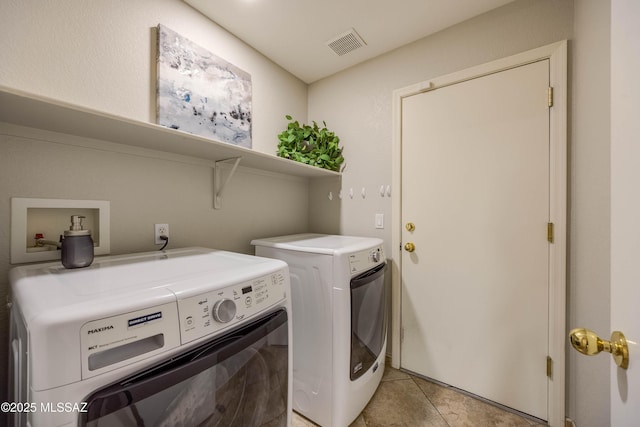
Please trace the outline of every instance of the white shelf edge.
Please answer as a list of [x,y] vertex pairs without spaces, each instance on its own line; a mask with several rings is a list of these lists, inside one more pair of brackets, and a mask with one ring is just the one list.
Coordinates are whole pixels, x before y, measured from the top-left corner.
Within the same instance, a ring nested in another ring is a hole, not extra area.
[[33,128],[95,139],[104,140],[139,147],[210,160],[214,162],[235,157],[242,157],[243,166],[269,171],[310,178],[337,177],[340,173],[300,163],[261,152],[172,129],[152,123],[139,121],[98,111],[0,86],[0,121]]

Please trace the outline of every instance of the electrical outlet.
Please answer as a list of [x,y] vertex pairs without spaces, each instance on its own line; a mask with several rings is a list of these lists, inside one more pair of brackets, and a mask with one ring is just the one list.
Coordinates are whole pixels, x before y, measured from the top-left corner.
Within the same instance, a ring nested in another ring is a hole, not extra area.
[[169,225],[167,224],[155,224],[155,234],[154,232],[155,240],[155,244],[159,245],[160,244],[164,244],[166,240],[162,240],[159,236],[165,236],[169,239]]

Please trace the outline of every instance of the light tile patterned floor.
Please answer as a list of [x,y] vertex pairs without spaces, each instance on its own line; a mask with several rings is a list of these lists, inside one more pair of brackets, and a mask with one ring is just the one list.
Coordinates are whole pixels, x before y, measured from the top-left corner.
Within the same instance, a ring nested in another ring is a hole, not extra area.
[[[519,427],[546,426],[525,418],[459,392],[454,389],[440,385],[386,366],[384,375],[380,385],[369,403],[358,418],[351,425],[351,427],[506,427]],[[294,412],[292,427],[316,427],[317,425]]]

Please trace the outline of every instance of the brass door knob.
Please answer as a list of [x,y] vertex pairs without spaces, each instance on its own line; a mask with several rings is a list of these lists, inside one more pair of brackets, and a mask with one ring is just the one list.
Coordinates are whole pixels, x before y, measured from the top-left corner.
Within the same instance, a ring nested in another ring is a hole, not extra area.
[[405,227],[407,231],[411,232],[415,230],[415,224],[411,222],[408,222]]
[[611,353],[616,364],[623,369],[627,369],[629,362],[629,354],[627,342],[622,332],[616,330],[612,333],[610,341],[600,339],[596,333],[586,328],[576,328],[571,331],[569,336],[572,346],[581,353],[587,355],[595,355],[603,351]]
[[404,245],[404,249],[408,252],[414,252],[415,250],[415,245],[413,243],[409,242]]

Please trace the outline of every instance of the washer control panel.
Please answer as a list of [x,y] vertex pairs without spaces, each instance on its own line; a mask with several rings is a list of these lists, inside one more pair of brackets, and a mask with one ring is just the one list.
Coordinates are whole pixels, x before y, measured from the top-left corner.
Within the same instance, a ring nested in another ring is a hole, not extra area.
[[[80,328],[80,338],[82,361],[82,378],[86,379],[133,363],[144,358],[178,347],[180,343],[177,325],[177,315],[176,302],[172,301],[164,304],[87,322]],[[48,363],[52,361],[59,366],[67,361],[48,358]]]
[[357,274],[370,269],[383,262],[385,262],[384,252],[381,246],[372,249],[356,252],[349,255],[349,262],[350,272],[352,275]]
[[180,321],[181,340],[182,344],[189,342],[231,326],[245,319],[249,318],[286,298],[286,286],[287,276],[285,271],[281,270],[274,273],[234,285],[180,300],[178,300],[178,306]]

